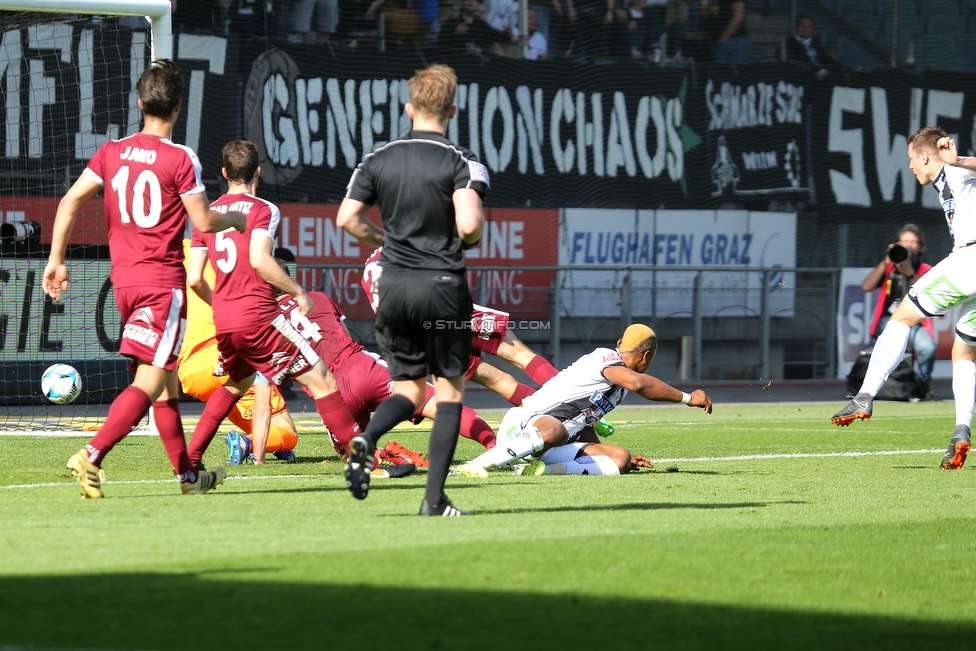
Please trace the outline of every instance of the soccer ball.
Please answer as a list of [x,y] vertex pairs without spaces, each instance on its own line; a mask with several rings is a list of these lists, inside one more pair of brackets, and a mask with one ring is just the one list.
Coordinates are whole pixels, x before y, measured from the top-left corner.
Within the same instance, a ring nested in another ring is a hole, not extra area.
[[41,380],[42,392],[47,399],[56,404],[66,404],[74,401],[80,394],[82,387],[81,376],[75,368],[69,365],[60,363],[50,366],[43,374]]

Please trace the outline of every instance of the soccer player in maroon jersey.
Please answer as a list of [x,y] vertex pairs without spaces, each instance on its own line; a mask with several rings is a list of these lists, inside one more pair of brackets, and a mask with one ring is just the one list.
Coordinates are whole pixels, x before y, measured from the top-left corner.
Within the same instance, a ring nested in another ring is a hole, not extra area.
[[198,472],[189,461],[179,411],[177,382],[172,371],[179,351],[186,315],[182,238],[187,215],[199,231],[213,232],[245,228],[245,216],[239,212],[215,212],[208,207],[199,161],[192,149],[169,141],[181,104],[183,81],[179,68],[170,59],[155,60],[137,81],[138,103],[145,117],[142,132],[104,144],[60,202],[53,229],[49,260],[43,275],[43,290],[57,302],[62,291],[68,291],[68,272],[64,262],[68,241],[80,206],[103,189],[116,301],[124,327],[119,352],[132,360],[129,367],[135,374],[132,383],[117,396],[99,433],[66,464],[81,484],[83,498],[102,498],[100,468],[105,455],[141,421],[152,405],[161,439],[185,493],[204,493],[223,481],[224,471]]
[[[309,296],[315,303],[309,314],[302,315],[296,297],[287,295],[279,297],[279,307],[290,322],[306,339],[334,375],[343,398],[360,427],[364,430],[379,403],[391,396],[392,382],[386,363],[353,339],[342,322],[345,317],[336,303],[323,292],[310,292]],[[464,406],[461,412],[460,434],[481,444],[489,449],[495,445],[495,434],[488,424],[472,408]],[[436,409],[433,386],[428,383],[426,398],[422,407],[415,412],[413,422],[418,423],[424,418],[435,419]],[[347,452],[346,446],[333,442],[341,456]]]
[[[334,377],[300,332],[278,309],[275,289],[294,295],[299,315],[307,315],[314,305],[305,292],[279,265],[273,257],[273,248],[281,214],[276,206],[255,196],[260,170],[256,145],[246,141],[232,141],[223,148],[224,175],[228,182],[228,192],[210,205],[217,212],[241,211],[248,217],[244,233],[232,230],[215,233],[193,232],[187,270],[188,284],[203,300],[212,305],[217,338],[219,371],[229,375],[229,381],[212,394],[194,431],[189,446],[190,459],[195,465],[199,462],[221,423],[252,382],[257,370],[277,386],[289,375],[308,390],[324,423],[344,445],[360,432],[339,391]],[[215,285],[212,289],[203,276],[208,256],[215,273]]]

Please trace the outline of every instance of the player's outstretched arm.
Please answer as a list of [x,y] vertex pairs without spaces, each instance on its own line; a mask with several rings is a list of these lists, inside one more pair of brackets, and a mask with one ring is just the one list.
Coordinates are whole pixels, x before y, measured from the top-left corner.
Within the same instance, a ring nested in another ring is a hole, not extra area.
[[78,211],[83,204],[104,187],[89,174],[82,174],[75,182],[61,200],[58,207],[52,233],[52,240],[48,263],[43,273],[42,286],[46,294],[56,301],[60,301],[60,292],[68,288],[68,274],[64,261],[66,250]]
[[205,302],[210,306],[212,303],[212,290],[204,275],[208,257],[206,248],[198,247],[190,248],[187,264],[187,285]]
[[181,196],[181,198],[185,209],[196,229],[204,233],[215,233],[231,228],[243,233],[246,229],[246,218],[243,213],[232,211],[222,213],[211,209],[203,192]]
[[[639,394],[646,399],[657,401],[681,403],[685,401],[685,393],[658,379],[623,366],[614,366],[604,369],[603,374],[605,378],[614,384]],[[697,389],[691,393],[687,404],[692,407],[704,408],[706,414],[712,412],[712,402],[704,391]]]
[[249,260],[252,266],[262,278],[271,285],[284,293],[294,296],[299,307],[299,313],[303,316],[308,314],[314,304],[302,287],[287,274],[273,257],[273,249],[274,241],[266,231],[256,231],[251,234],[249,249]]
[[369,207],[367,204],[351,198],[344,198],[339,208],[336,218],[336,224],[361,241],[374,246],[383,246],[384,233],[364,216]]

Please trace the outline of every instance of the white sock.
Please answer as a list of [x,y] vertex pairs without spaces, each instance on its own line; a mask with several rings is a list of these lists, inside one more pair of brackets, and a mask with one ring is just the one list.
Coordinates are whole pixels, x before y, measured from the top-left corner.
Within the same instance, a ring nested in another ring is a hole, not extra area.
[[574,460],[560,463],[548,464],[549,474],[556,475],[620,475],[619,469],[616,464],[609,456],[603,455],[595,455],[591,456],[582,456]]
[[472,460],[467,464],[487,469],[499,466],[524,457],[542,450],[545,444],[543,437],[537,428],[532,425],[518,432],[514,437],[503,442],[499,442],[495,447]]
[[873,397],[877,395],[888,376],[899,364],[906,349],[911,328],[903,323],[890,320],[878,338],[871,356],[859,394],[866,393]]
[[969,360],[960,360],[953,363],[952,368],[952,385],[956,414],[955,425],[971,426],[974,406],[976,402],[976,363]]

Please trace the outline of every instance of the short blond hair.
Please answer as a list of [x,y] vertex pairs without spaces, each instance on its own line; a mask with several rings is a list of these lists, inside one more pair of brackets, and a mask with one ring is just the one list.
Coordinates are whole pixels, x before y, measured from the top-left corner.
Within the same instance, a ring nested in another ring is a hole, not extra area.
[[651,350],[651,359],[656,355],[658,344],[655,332],[649,327],[643,324],[631,324],[625,331],[619,343],[619,351],[622,353],[631,353],[642,354]]
[[408,82],[408,86],[410,102],[417,112],[443,119],[448,116],[454,103],[457,86],[457,76],[451,67],[440,64],[434,64],[423,70],[417,72]]

